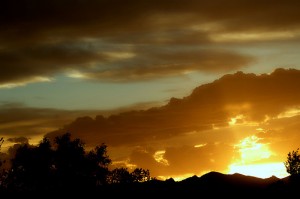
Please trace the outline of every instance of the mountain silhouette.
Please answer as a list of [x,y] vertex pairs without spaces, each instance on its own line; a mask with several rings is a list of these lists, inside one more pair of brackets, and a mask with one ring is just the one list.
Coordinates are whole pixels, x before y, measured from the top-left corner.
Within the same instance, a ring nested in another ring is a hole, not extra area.
[[267,198],[272,197],[276,198],[279,196],[285,197],[290,196],[297,195],[300,187],[300,177],[296,176],[289,176],[281,179],[274,176],[267,178],[260,178],[252,176],[249,176],[237,173],[231,174],[225,174],[213,171],[199,177],[195,175],[180,181],[175,181],[171,178],[166,180],[157,180],[157,179],[146,182],[133,184],[121,185],[115,186],[103,191],[112,196],[127,196],[139,198],[142,196],[146,196],[151,198],[159,196],[168,198],[170,197],[179,198],[222,198],[226,197],[235,198],[263,198],[261,197]]
[[296,194],[300,186],[300,180],[299,176],[288,176],[284,178],[277,178],[276,176],[272,176],[268,178],[260,178],[252,176],[245,175],[237,173],[231,174],[225,174],[217,172],[212,171],[203,175],[200,177],[194,176],[190,177],[178,182],[178,187],[181,189],[182,193],[190,193],[199,194],[208,193],[212,196],[223,196],[227,195],[231,197],[235,197],[254,196],[258,197],[261,196],[276,196],[283,195]]

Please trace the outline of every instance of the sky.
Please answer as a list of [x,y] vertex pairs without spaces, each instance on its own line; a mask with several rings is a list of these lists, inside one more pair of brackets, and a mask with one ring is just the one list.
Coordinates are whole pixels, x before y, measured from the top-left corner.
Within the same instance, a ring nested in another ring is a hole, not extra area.
[[140,167],[150,170],[150,175],[162,179],[173,178],[177,180],[194,175],[201,175],[209,171],[217,171],[225,173],[241,173],[265,178],[274,175],[278,177],[287,176],[283,163],[286,159],[287,153],[299,147],[300,107],[300,61],[298,57],[300,50],[300,2],[295,0],[280,1],[276,0],[191,0],[187,1],[169,0],[30,0],[24,1],[1,0],[0,11],[0,136],[5,138],[1,151],[7,151],[15,144],[25,142],[36,145],[44,136],[53,137],[69,131],[74,138],[81,138],[89,149],[106,142],[108,146],[108,154],[113,161],[113,166]]

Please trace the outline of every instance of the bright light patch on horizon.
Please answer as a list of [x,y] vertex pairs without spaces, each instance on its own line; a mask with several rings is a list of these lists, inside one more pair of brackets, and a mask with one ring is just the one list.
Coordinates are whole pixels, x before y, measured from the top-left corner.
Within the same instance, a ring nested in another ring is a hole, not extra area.
[[240,155],[240,159],[237,159],[233,164],[229,165],[229,174],[237,173],[263,178],[267,178],[273,176],[277,176],[275,177],[281,178],[285,177],[289,175],[286,171],[286,169],[283,162],[261,163],[254,163],[262,160],[264,161],[272,156],[273,152],[269,149],[268,144],[260,143],[258,142],[262,139],[254,135],[245,138],[239,142],[240,143],[234,146],[238,148]]
[[289,175],[286,171],[286,169],[283,162],[275,162],[275,163],[255,164],[250,164],[246,165],[240,164],[233,164],[229,166],[229,174],[239,173],[245,175],[253,176],[261,178],[267,178],[273,176],[275,176],[279,178],[283,178]]

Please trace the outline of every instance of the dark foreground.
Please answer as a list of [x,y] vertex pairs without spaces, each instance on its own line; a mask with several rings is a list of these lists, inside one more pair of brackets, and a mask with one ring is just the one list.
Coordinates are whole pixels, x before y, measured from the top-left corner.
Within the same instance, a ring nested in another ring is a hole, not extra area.
[[96,188],[73,188],[71,187],[58,190],[44,190],[40,192],[18,192],[1,190],[0,198],[18,196],[22,198],[26,196],[41,198],[108,198],[171,198],[185,198],[251,198],[268,198],[272,197],[276,198],[280,197],[281,198],[292,197],[297,198],[300,194],[300,177],[296,176],[291,176],[281,179],[274,177],[264,179],[237,174],[228,175],[216,172],[210,172],[200,177],[194,176],[178,182],[171,179],[165,181],[153,180],[143,183],[117,184],[104,186],[100,186]]

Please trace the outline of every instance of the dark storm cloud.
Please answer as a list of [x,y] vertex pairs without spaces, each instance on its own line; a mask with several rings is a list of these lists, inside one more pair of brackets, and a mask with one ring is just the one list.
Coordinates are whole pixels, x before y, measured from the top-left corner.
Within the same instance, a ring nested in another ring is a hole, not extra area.
[[[155,78],[154,71],[157,77],[169,76],[175,73],[182,74],[187,70],[206,71],[210,68],[214,68],[209,72],[223,72],[241,68],[248,58],[232,53],[219,55],[219,51],[214,49],[208,50],[213,54],[209,55],[205,52],[204,59],[196,58],[197,50],[184,52],[179,50],[163,58],[156,56],[145,59],[144,54],[135,53],[135,58],[130,60],[130,67],[120,67],[102,68],[108,57],[103,54],[108,49],[86,49],[77,45],[93,44],[95,40],[99,40],[110,45],[119,45],[123,52],[129,46],[145,45],[152,46],[170,45],[175,49],[183,49],[184,46],[207,45],[216,34],[238,32],[268,33],[284,31],[295,31],[299,30],[300,15],[298,11],[299,1],[252,1],[248,0],[240,1],[235,0],[231,1],[217,0],[208,1],[194,0],[187,2],[176,0],[165,0],[161,1],[155,0],[130,0],[126,1],[116,0],[88,0],[84,1],[78,0],[46,0],[42,2],[35,0],[20,1],[12,0],[3,0],[0,7],[0,53],[1,83],[28,82],[35,77],[48,77],[70,69],[85,73],[87,68],[97,66],[94,74],[96,79],[112,81],[124,78],[123,74],[133,76],[142,75],[141,80]],[[154,58],[153,65],[141,66],[139,61],[142,60],[146,63],[152,62],[151,58]],[[238,64],[229,65],[226,60],[237,60]],[[191,59],[194,65],[187,65],[183,60]],[[207,63],[215,61],[217,66],[207,67]],[[113,64],[120,66],[129,64],[120,61]],[[168,67],[157,67],[161,64],[166,64]],[[214,60],[208,60],[207,57],[214,57]],[[225,65],[219,65],[225,59]],[[130,77],[128,81],[138,79]],[[92,76],[88,72],[86,76]]]

